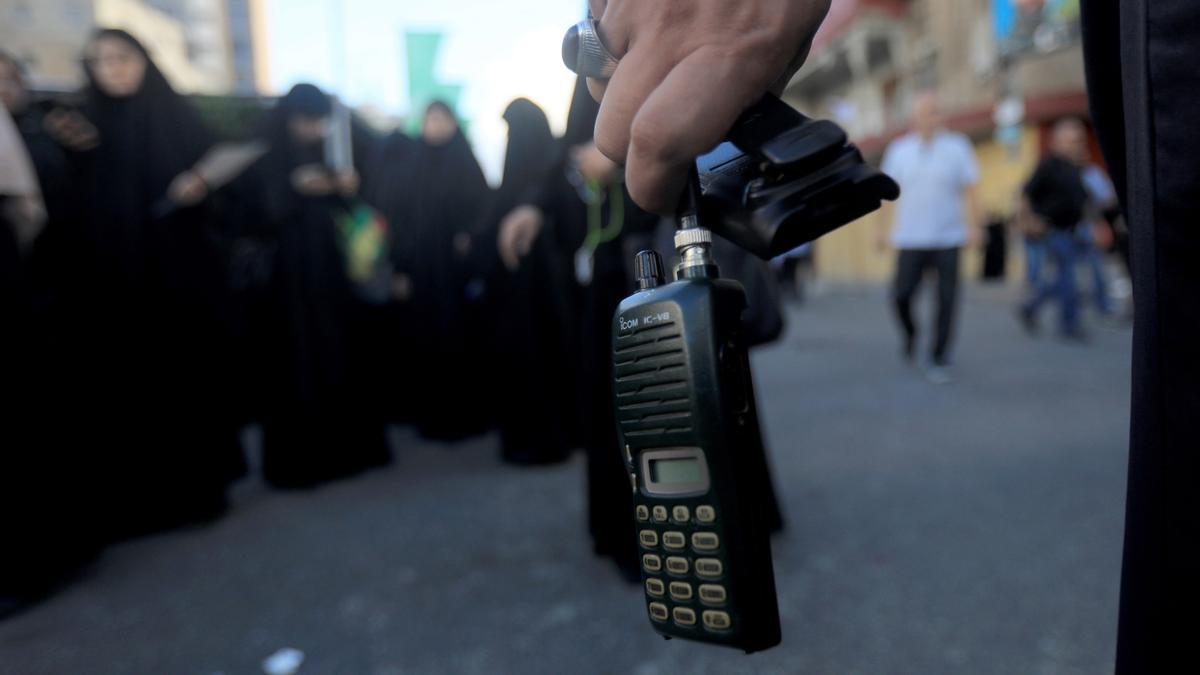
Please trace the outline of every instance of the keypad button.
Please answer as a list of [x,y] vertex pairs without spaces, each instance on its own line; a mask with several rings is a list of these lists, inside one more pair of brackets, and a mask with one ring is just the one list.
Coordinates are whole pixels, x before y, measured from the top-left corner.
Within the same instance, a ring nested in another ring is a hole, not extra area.
[[636,517],[638,521],[648,521],[650,516],[648,507],[645,505],[636,505]]
[[696,624],[696,616],[695,611],[687,607],[675,607],[673,610],[673,617],[676,624],[683,626],[692,626]]
[[712,506],[706,505],[696,506],[696,511],[695,511],[697,520],[703,523],[710,523],[715,522],[716,518],[715,510]]
[[700,584],[698,591],[699,597],[702,602],[712,605],[724,605],[727,600],[727,594],[724,587],[716,584]]
[[690,519],[690,513],[687,506],[677,505],[672,508],[672,519],[678,523],[687,523]]
[[685,582],[673,581],[669,585],[669,592],[672,598],[677,601],[690,601],[693,597],[693,589],[691,585]]
[[723,565],[721,560],[712,558],[697,558],[694,565],[696,575],[705,578],[719,578],[723,573]]
[[659,505],[653,506],[653,519],[657,522],[666,522],[668,519],[668,512],[665,506]]
[[664,582],[660,579],[654,578],[650,578],[645,580],[645,586],[647,593],[653,596],[660,597],[664,595],[665,591],[665,587]]
[[692,534],[692,546],[696,549],[702,551],[713,551],[719,549],[719,538],[716,533],[708,532],[697,532]]
[[666,558],[666,568],[669,573],[677,575],[687,575],[689,568],[689,562],[687,558],[676,556],[671,556]]
[[731,620],[730,616],[727,612],[716,610],[705,610],[702,614],[702,618],[705,628],[716,631],[721,631],[728,630],[731,626]]
[[682,532],[672,531],[663,533],[662,538],[664,547],[677,550],[682,549],[686,546],[686,537]]
[[639,531],[639,540],[642,546],[649,548],[657,547],[659,539],[656,531],[647,529]]
[[643,567],[647,572],[656,573],[660,572],[662,569],[662,560],[658,555],[652,554],[645,554],[642,559]]
[[658,602],[651,602],[648,606],[650,615],[652,619],[662,622],[667,620],[669,616],[668,608],[665,604]]

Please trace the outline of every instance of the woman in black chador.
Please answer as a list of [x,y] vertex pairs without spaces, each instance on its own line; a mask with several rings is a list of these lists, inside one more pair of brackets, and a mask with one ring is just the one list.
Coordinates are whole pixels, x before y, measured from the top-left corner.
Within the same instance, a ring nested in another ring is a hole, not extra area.
[[256,242],[254,250],[269,273],[248,307],[248,363],[259,371],[252,372],[263,430],[263,477],[277,487],[304,488],[386,463],[389,459],[383,424],[372,387],[374,360],[364,334],[371,309],[359,300],[348,277],[336,220],[357,188],[357,175],[352,171],[335,172],[326,165],[324,151],[331,113],[331,100],[313,85],[299,84],[281,99],[265,121],[260,135],[270,149],[228,188],[239,241]]
[[[496,375],[500,388],[494,399],[499,411],[503,459],[516,464],[542,464],[565,460],[572,446],[573,390],[569,353],[572,323],[569,312],[570,294],[567,260],[557,254],[556,228],[544,228],[536,239],[521,243],[519,254],[498,261],[495,244],[487,248],[493,301]],[[503,180],[485,222],[489,223],[488,241],[494,242],[513,220],[542,217],[534,205],[556,165],[561,152],[543,111],[528,99],[517,99],[508,106],[503,116],[509,127]]]
[[244,471],[234,423],[226,405],[228,382],[221,377],[226,358],[221,319],[222,260],[207,210],[194,206],[204,197],[204,183],[191,169],[211,145],[209,134],[190,104],[173,90],[139,41],[121,30],[98,30],[86,48],[84,103],[81,112],[57,112],[49,128],[70,151],[78,171],[85,206],[78,250],[81,254],[71,292],[78,304],[80,373],[65,393],[81,397],[77,442],[91,449],[96,464],[85,469],[95,483],[99,510],[109,535],[117,537],[213,517],[224,511],[226,486]]
[[480,219],[491,192],[468,141],[447,104],[434,101],[425,111],[420,138],[412,139],[398,132],[386,139],[363,195],[384,214],[392,229],[391,259],[395,275],[389,330],[394,336],[386,354],[394,380],[407,392],[399,396],[392,410],[394,420],[415,422],[424,436],[452,440],[483,432],[492,422],[485,390],[489,382],[484,321],[487,289],[476,261],[486,243],[479,241]]

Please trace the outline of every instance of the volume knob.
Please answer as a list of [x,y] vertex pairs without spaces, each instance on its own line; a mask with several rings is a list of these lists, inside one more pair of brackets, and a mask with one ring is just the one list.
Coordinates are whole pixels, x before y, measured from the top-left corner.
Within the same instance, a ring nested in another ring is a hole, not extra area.
[[635,276],[639,290],[654,288],[664,283],[664,270],[662,258],[655,250],[644,250],[637,253],[634,263]]

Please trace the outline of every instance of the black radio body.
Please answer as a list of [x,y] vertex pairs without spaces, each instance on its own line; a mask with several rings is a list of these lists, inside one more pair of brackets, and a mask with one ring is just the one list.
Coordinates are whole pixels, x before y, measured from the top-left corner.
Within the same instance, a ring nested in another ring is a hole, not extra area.
[[[778,644],[780,633],[768,533],[758,489],[767,479],[747,354],[738,329],[746,298],[739,283],[705,276],[705,269],[692,269],[683,280],[664,285],[642,281],[648,287],[623,301],[614,320],[614,394],[619,431],[632,487],[647,608],[656,630],[667,636],[700,639],[755,651]],[[640,258],[640,273],[655,264]]]

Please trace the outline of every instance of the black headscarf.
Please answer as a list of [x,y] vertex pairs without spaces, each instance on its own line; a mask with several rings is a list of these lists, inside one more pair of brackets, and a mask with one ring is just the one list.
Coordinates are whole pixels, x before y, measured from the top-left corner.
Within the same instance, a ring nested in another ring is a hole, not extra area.
[[530,100],[519,98],[510,103],[502,116],[508,125],[508,138],[502,182],[497,200],[498,217],[502,218],[508,211],[533,197],[529,191],[541,189],[547,174],[553,167],[557,159],[557,145],[544,111]]

